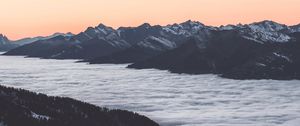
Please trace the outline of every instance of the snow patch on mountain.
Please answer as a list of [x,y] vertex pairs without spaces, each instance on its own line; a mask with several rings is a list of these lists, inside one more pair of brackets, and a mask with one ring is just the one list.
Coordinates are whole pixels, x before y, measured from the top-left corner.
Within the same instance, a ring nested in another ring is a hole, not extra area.
[[95,31],[98,31],[96,32],[101,33],[105,35],[111,34],[112,33],[117,31],[113,29],[113,28],[105,26],[106,25],[101,24],[99,25],[96,27],[95,26]]
[[48,120],[51,118],[48,116],[42,115],[32,112],[31,113],[32,117],[39,120]]
[[117,33],[113,32],[104,37],[108,40],[116,40],[121,39],[119,35]]
[[129,48],[131,45],[125,41],[123,40],[118,41],[114,40],[113,41],[109,41],[109,45],[110,44],[115,47],[120,48]]
[[254,39],[254,40],[266,42],[288,42],[291,38],[291,37],[287,35],[282,33],[276,32],[261,31],[256,29],[250,29],[250,31],[246,32],[244,32],[242,31],[243,36]]
[[282,58],[291,63],[293,62],[290,58],[282,54],[274,52],[273,54],[278,57]]
[[264,42],[256,39],[252,37],[244,36],[242,36],[243,38],[254,41],[255,42],[262,44],[264,44]]
[[267,65],[263,63],[255,63],[257,66],[266,67]]
[[175,42],[170,41],[164,38],[151,36],[149,37],[143,41],[136,44],[141,47],[148,48],[155,50],[162,51],[168,49],[172,49],[176,47],[177,46]]
[[83,32],[83,36],[84,34],[87,38],[92,39],[94,37],[92,37],[88,34],[85,32]]
[[288,42],[292,38],[283,31],[288,31],[290,28],[288,26],[271,21],[263,21],[261,22],[257,22],[255,23],[242,25],[242,24],[235,25],[231,25],[223,26],[219,27],[219,30],[235,30],[239,32],[244,38],[251,40],[253,40],[260,43],[271,42]]
[[60,52],[52,55],[49,57],[53,58],[57,57],[65,53],[67,51],[64,50]]

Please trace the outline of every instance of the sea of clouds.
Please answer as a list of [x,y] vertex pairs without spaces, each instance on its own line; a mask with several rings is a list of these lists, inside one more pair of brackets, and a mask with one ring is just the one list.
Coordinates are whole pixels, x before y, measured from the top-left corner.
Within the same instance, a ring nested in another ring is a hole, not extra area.
[[0,56],[0,84],[13,87],[21,88],[54,96],[65,96],[88,102],[97,105],[112,108],[124,109],[134,111],[147,116],[164,126],[266,126],[297,126],[300,122],[300,80],[285,81],[265,80],[234,80],[221,78],[215,75],[197,75],[173,74],[166,71],[154,70],[155,69],[141,70],[127,69],[125,65],[115,65],[111,64],[99,65],[89,65],[85,63],[74,63],[74,60],[52,60],[29,58]]

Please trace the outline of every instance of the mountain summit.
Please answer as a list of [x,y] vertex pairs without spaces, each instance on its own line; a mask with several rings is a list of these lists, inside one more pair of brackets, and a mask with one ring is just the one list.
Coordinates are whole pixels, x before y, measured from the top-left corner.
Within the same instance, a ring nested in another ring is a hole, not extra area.
[[2,34],[0,34],[0,44],[4,44],[8,42],[9,42],[8,38]]
[[19,45],[12,43],[11,42],[5,35],[1,34],[0,35],[0,51],[7,51],[11,49],[15,48]]

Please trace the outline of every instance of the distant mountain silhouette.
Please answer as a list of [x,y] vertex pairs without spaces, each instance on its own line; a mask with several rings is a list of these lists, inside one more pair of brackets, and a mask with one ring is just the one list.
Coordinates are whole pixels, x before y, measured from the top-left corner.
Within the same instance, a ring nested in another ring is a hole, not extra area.
[[131,47],[124,50],[101,57],[97,57],[92,59],[85,60],[85,62],[89,62],[93,64],[98,63],[131,63],[141,61],[161,53],[178,47],[190,37],[192,36],[196,36],[200,37],[201,34],[197,34],[200,30],[203,35],[213,29],[200,23],[200,22],[187,21],[180,24],[176,24],[165,26],[151,26],[146,23],[136,28],[119,28],[120,34],[122,38],[132,44]]
[[144,116],[131,112],[123,110],[111,110],[104,108],[99,107],[86,103],[74,100],[69,98],[55,97],[51,97],[41,94],[34,93],[24,90],[20,89],[16,89],[0,86],[0,125],[9,126],[159,126],[158,124]]
[[[34,57],[60,59],[81,59],[81,62],[88,62],[92,64],[111,63],[133,63],[129,68],[153,68],[164,69],[179,73],[190,73],[194,74],[209,73],[221,74],[224,77],[239,79],[247,78],[260,79],[281,79],[298,78],[297,66],[298,62],[297,52],[295,48],[299,41],[298,34],[300,31],[300,25],[289,26],[266,20],[249,24],[230,25],[217,27],[207,26],[199,22],[189,20],[183,23],[164,26],[157,25],[153,26],[147,23],[141,25],[137,27],[121,27],[118,29],[114,29],[101,24],[96,27],[90,27],[85,31],[71,37],[60,36],[53,38],[34,42],[11,50],[3,55],[24,55],[30,57]],[[293,66],[295,71],[286,69]],[[280,65],[287,66],[281,69]],[[262,58],[269,61],[261,61]],[[245,68],[252,68],[251,73],[249,69]],[[289,62],[288,64],[284,60]]]
[[57,36],[53,38],[44,40],[40,40],[20,47],[9,51],[4,55],[24,55],[30,57],[50,58],[57,59],[88,59],[96,57],[101,56],[107,55],[114,52],[122,50],[126,48],[130,47],[130,44],[123,40],[119,37],[117,31],[116,31],[110,27],[107,27],[101,24],[95,28],[89,27],[85,31],[73,36]]
[[5,36],[1,34],[0,35],[0,51],[7,51],[11,49],[15,48],[19,45],[11,43],[6,36]]
[[57,33],[59,32],[55,33],[51,35],[47,36],[43,36],[31,37],[21,39],[14,41],[11,42],[16,43],[21,46],[23,45],[32,43],[39,40],[44,40],[53,38],[59,36],[64,36],[68,37],[69,35],[69,37],[75,35],[69,32],[70,33]]
[[63,34],[65,33],[55,33],[55,34],[48,36],[44,36],[46,37],[41,36],[30,38],[25,38],[18,40],[14,41],[10,40],[5,36],[1,34],[0,35],[0,51],[8,51],[21,46],[32,43],[36,41],[49,39],[59,36],[73,36],[73,34],[71,33]]

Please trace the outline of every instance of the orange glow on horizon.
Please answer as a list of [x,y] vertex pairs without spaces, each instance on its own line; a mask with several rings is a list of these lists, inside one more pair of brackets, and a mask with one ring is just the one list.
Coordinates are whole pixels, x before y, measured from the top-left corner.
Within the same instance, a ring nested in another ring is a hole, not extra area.
[[40,36],[44,36],[52,34],[56,32],[71,32],[76,34],[90,26],[95,26],[100,23],[117,28],[121,26],[137,26],[143,23],[147,22],[153,25],[157,24],[164,25],[183,22],[190,19],[192,20],[199,21],[207,25],[217,26],[221,25],[242,23],[245,24],[265,20],[270,20],[289,25],[294,25],[300,23],[300,0],[0,0],[1,4],[0,11],[0,33],[7,35],[10,39],[14,40],[26,37]]

